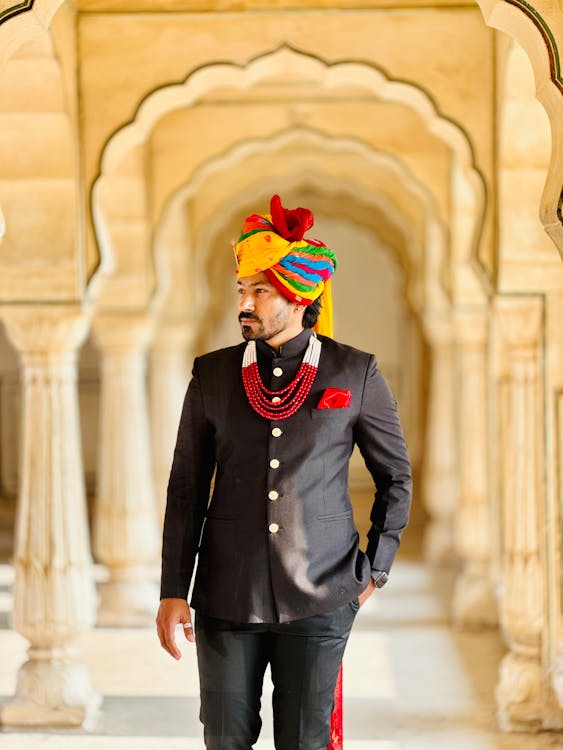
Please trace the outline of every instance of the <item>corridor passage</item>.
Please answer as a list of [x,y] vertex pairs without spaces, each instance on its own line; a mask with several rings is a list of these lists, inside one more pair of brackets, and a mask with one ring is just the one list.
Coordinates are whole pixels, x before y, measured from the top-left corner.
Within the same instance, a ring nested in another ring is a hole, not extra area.
[[[375,594],[359,614],[344,662],[345,750],[539,750],[545,748],[563,748],[562,735],[503,735],[495,729],[493,691],[502,650],[497,632],[459,633],[449,628],[446,609],[449,588],[446,576],[437,576],[420,563],[398,559],[389,586]],[[124,629],[98,628],[80,639],[81,658],[89,665],[94,685],[104,698],[96,726],[88,730],[5,730],[0,732],[1,750],[203,750],[198,717],[198,690],[195,651],[178,631],[184,657],[176,663],[162,651],[152,628]],[[14,691],[18,665],[25,659],[25,640],[9,628],[11,568],[5,564],[0,567],[0,702],[5,702]],[[271,689],[267,682],[263,702],[263,731],[255,750],[273,750],[270,703]],[[96,568],[99,577],[104,570]]]

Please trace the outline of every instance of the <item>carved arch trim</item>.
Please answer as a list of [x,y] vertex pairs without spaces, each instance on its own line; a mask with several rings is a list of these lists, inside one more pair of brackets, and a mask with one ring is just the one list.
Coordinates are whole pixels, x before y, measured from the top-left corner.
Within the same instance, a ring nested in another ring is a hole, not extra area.
[[133,119],[115,132],[107,141],[101,156],[99,172],[93,183],[90,198],[95,231],[103,220],[97,205],[100,187],[119,167],[120,162],[130,149],[145,142],[160,118],[171,111],[196,104],[205,94],[218,88],[228,87],[246,89],[281,71],[297,80],[308,79],[323,87],[331,89],[349,85],[360,86],[372,93],[380,100],[401,104],[415,111],[425,124],[429,132],[444,142],[452,149],[475,195],[477,223],[473,245],[475,255],[478,260],[477,248],[483,229],[486,205],[485,179],[476,165],[472,144],[462,127],[441,113],[431,96],[420,87],[412,83],[388,78],[379,68],[365,61],[347,60],[332,63],[284,44],[275,50],[262,54],[243,65],[231,63],[212,63],[196,69],[181,83],[163,87],[149,94],[140,104]]
[[[327,152],[338,156],[349,154],[358,158],[394,179],[404,188],[407,203],[419,205],[424,228],[417,241],[413,242],[414,233],[411,224],[413,218],[406,215],[399,204],[379,191],[376,185],[369,192],[372,203],[390,219],[389,225],[403,236],[402,247],[409,251],[401,263],[411,265],[411,281],[420,285],[417,297],[419,307],[425,297],[438,305],[441,298],[446,305],[446,292],[442,289],[443,267],[447,257],[447,232],[432,194],[397,157],[377,151],[367,144],[352,138],[333,138],[315,130],[301,128],[288,130],[269,139],[258,139],[238,144],[219,156],[209,160],[196,171],[190,180],[176,191],[169,199],[155,233],[155,252],[157,264],[161,269],[165,243],[160,240],[165,237],[168,221],[203,185],[208,178],[239,166],[253,157],[270,156],[287,147],[304,146],[308,155],[317,151],[322,158],[317,160],[321,166]],[[320,193],[327,193],[327,178],[307,179],[294,175],[294,169],[289,167],[280,174],[276,174],[276,186],[279,190],[281,184],[315,186]],[[246,198],[237,195],[236,201],[229,201],[229,215],[236,216],[236,209],[230,208],[233,203],[239,208],[252,200],[255,190],[268,180],[261,177],[242,192]],[[340,183],[349,184],[349,194],[367,196],[366,184],[356,180],[351,180],[344,175]],[[199,278],[204,274],[205,252],[195,258],[192,266]],[[421,278],[420,273],[427,267],[440,270],[431,283]],[[425,253],[433,253],[432,264],[426,264],[421,260]],[[221,212],[214,225],[224,226],[227,222]],[[313,174],[321,174],[323,170],[313,164]],[[413,267],[418,265],[418,273]]]

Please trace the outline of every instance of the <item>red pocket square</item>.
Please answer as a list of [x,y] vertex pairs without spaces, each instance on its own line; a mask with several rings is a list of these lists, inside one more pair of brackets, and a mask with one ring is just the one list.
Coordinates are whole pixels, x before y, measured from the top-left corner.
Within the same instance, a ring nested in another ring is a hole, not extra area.
[[320,400],[317,408],[331,409],[332,408],[346,408],[350,406],[352,396],[351,391],[334,388],[327,388],[324,392]]

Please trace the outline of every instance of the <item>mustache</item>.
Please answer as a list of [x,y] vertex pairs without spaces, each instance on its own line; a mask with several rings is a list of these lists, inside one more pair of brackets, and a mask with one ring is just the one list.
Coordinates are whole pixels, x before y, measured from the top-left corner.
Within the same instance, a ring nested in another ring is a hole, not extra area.
[[260,320],[257,316],[249,312],[242,312],[238,315],[238,319],[240,323],[244,319],[248,319],[253,320],[259,322]]

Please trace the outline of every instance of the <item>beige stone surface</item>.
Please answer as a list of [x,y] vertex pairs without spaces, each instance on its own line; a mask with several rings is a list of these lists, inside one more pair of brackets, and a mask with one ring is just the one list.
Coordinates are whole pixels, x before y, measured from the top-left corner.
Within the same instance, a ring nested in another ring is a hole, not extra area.
[[[369,28],[362,13],[328,15],[307,21],[307,13],[299,14],[298,24],[294,14],[278,18],[276,25],[267,25],[257,37],[253,27],[262,21],[247,14],[238,23],[233,62],[242,63],[240,56],[243,45],[250,57],[275,49],[283,42],[316,54],[316,45],[328,36],[335,36],[334,24],[338,23],[338,40],[354,40],[354,60],[363,59],[365,63],[397,68],[397,78],[421,84],[423,92],[430,90],[443,111],[457,122],[464,121],[466,129],[472,130],[472,120],[482,108],[483,94],[492,84],[492,80],[481,79],[466,71],[474,81],[473,91],[479,91],[479,101],[471,101],[467,89],[454,105],[450,98],[456,99],[454,87],[441,85],[456,79],[443,66],[445,60],[462,48],[451,33],[445,34],[445,19],[441,12],[432,22],[432,33],[427,35],[421,17],[412,17],[406,12],[384,16],[377,25],[378,43],[374,46],[365,35]],[[129,81],[125,91],[121,85],[107,89],[107,83],[99,79],[104,69],[112,71],[112,51],[105,49],[106,39],[123,33],[115,25],[120,19],[111,17],[104,19],[93,16],[81,20],[81,56],[83,60],[81,71],[85,118],[86,177],[89,185],[99,167],[87,158],[100,147],[100,132],[102,140],[133,117],[136,107],[133,103],[128,114],[118,115],[119,111],[141,82]],[[194,14],[185,19],[177,18],[174,27],[160,33],[161,18],[157,16],[150,21],[155,32],[150,43],[132,49],[131,63],[135,70],[143,70],[142,86],[147,94],[159,86],[170,84],[170,80],[162,79],[163,69],[154,70],[155,79],[151,81],[153,62],[157,59],[177,68],[185,66],[187,76],[190,70],[206,64],[204,59],[197,59],[197,40],[205,39],[208,55],[211,51],[209,44],[231,45],[234,28],[232,24],[223,25],[222,19],[214,19],[213,35],[206,34],[205,25],[210,19]],[[480,76],[490,73],[483,61],[491,58],[491,34],[484,29],[478,14],[467,11],[463,25],[456,24],[454,28],[463,28],[464,65],[472,58],[467,53],[468,42],[476,44],[475,56],[480,62]],[[433,66],[420,66],[420,59],[426,59],[439,47],[450,52]],[[403,38],[405,54],[396,61],[396,47],[390,48],[386,41],[398,33]],[[174,36],[182,31],[183,23],[193,42],[189,47],[175,42]],[[484,118],[479,116],[474,126],[480,135],[471,134],[472,140],[480,145]],[[490,139],[482,141],[485,170],[490,159]],[[165,40],[168,47],[166,57],[159,57],[159,51],[151,45]],[[333,45],[328,63],[338,59],[338,45]],[[430,81],[418,81],[423,71],[432,71]],[[364,122],[364,115],[359,113],[347,119]],[[100,120],[114,117],[114,125],[103,125]],[[307,44],[300,44],[299,40],[307,27]],[[150,61],[138,59],[138,53],[151,55]],[[427,45],[431,37],[437,44],[428,50]],[[413,54],[424,57],[415,60],[407,60]],[[103,30],[98,25],[106,21],[109,27]],[[96,104],[102,97],[104,101],[103,109]],[[419,39],[409,38],[409,33],[418,34]],[[442,32],[443,36],[442,47],[437,41]],[[205,130],[213,128],[214,117]],[[254,40],[258,39],[261,46],[256,48]],[[184,59],[187,51],[193,58]],[[144,96],[138,91],[138,101]],[[184,60],[172,59],[177,55]],[[347,59],[344,51],[341,59]]]

